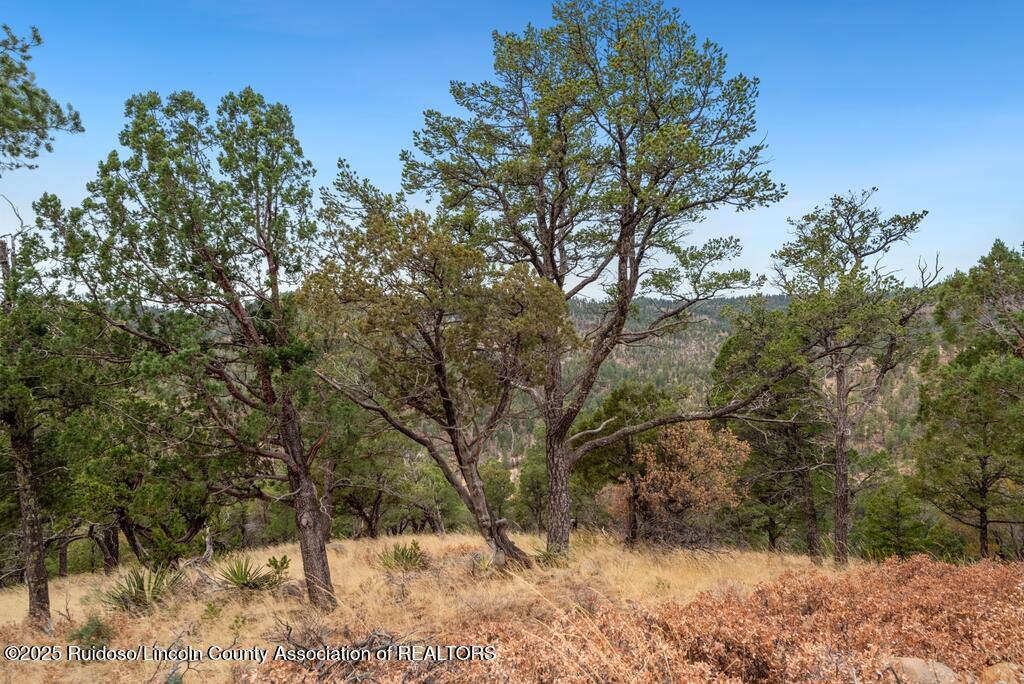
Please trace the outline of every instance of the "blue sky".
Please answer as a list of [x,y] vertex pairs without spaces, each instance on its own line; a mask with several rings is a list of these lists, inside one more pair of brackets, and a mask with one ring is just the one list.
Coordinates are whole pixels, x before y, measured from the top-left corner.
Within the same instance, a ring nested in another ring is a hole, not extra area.
[[[931,258],[938,252],[945,270],[969,267],[998,238],[1018,245],[1024,238],[1024,46],[1024,2],[728,2],[703,0],[679,3],[684,18],[699,36],[717,41],[729,54],[731,70],[760,77],[759,128],[768,141],[773,173],[790,191],[779,205],[741,214],[718,212],[695,230],[694,239],[733,233],[744,241],[743,265],[761,273],[769,269],[771,252],[787,239],[786,216],[799,216],[837,192],[878,185],[877,203],[887,211],[930,210],[917,239],[893,253],[891,264],[912,273],[919,254]],[[41,83],[58,99],[72,102],[81,112],[87,133],[59,139],[54,153],[42,159],[38,170],[13,172],[0,179],[0,189],[25,210],[44,191],[55,192],[67,202],[79,202],[98,162],[116,143],[125,99],[136,91],[190,89],[212,104],[224,93],[248,85],[291,107],[302,144],[327,184],[340,156],[384,189],[397,189],[400,179],[399,151],[408,146],[426,108],[452,111],[448,80],[482,80],[491,72],[490,32],[550,22],[549,2],[232,2],[214,2],[9,2],[0,18],[22,35],[37,24],[46,40],[32,63]]]

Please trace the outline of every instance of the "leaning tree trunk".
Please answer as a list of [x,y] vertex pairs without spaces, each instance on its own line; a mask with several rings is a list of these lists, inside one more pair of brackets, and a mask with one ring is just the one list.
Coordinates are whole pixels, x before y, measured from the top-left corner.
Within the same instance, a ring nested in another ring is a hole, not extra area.
[[848,405],[848,381],[845,367],[841,365],[836,368],[836,403],[835,458],[834,471],[835,479],[834,492],[835,524],[834,534],[835,546],[835,559],[840,564],[848,564],[849,556],[850,504],[848,451],[849,426]]
[[27,587],[29,601],[28,612],[29,622],[35,627],[48,632],[51,627],[48,576],[45,564],[45,544],[41,516],[32,467],[35,461],[35,447],[32,433],[12,432],[10,440],[14,454],[15,476],[15,486],[17,490],[20,510],[21,555],[24,566],[23,576]]
[[289,481],[292,490],[298,538],[308,596],[312,605],[329,612],[337,607],[326,549],[323,512],[302,443],[299,427],[299,419],[289,394],[283,392],[281,399],[280,437],[288,456],[287,468]]
[[142,545],[135,528],[135,524],[123,515],[119,515],[118,521],[118,525],[121,531],[124,535],[130,549],[140,563],[145,567],[149,567],[150,561],[148,554]]
[[461,469],[466,486],[463,490],[467,499],[465,502],[473,514],[479,530],[491,548],[493,565],[501,567],[511,564],[528,567],[532,564],[530,557],[509,538],[507,532],[507,521],[494,515],[486,499],[484,484],[477,467],[477,458],[474,458]]
[[290,484],[294,493],[293,504],[295,512],[299,544],[308,596],[312,604],[320,609],[330,611],[337,607],[337,601],[334,594],[327,554],[323,526],[323,517],[315,487],[309,470],[302,463],[297,467],[289,467],[288,472]]
[[[120,556],[119,527],[117,522],[98,528],[90,526],[88,533],[89,537],[100,551],[103,558],[104,573],[110,574],[118,569]],[[147,566],[142,556],[138,556],[141,564]]]
[[117,525],[111,525],[101,530],[100,535],[103,541],[101,548],[103,555],[104,572],[110,574],[116,571],[119,565],[120,555],[120,542]]

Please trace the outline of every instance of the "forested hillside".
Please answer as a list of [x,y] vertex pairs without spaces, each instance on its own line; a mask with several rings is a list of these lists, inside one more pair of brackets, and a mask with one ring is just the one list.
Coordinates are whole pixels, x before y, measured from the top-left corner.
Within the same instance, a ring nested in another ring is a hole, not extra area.
[[[937,258],[906,274],[894,266],[894,248],[919,244],[929,211],[900,200],[881,207],[874,187],[827,194],[778,227],[767,275],[744,268],[739,238],[699,236],[701,223],[721,210],[758,211],[787,197],[757,125],[758,80],[728,68],[726,54],[659,0],[624,2],[556,2],[550,24],[493,35],[493,73],[483,82],[450,81],[450,101],[426,111],[401,158],[400,184],[365,178],[341,156],[330,184],[322,186],[290,107],[248,86],[209,101],[195,91],[141,91],[126,98],[120,131],[75,193],[44,192],[26,208],[8,200],[0,230],[0,604],[33,635],[99,651],[173,621],[173,645],[199,635],[330,649],[326,634],[385,639],[383,656],[410,645],[367,619],[458,642],[461,633],[516,651],[493,669],[445,669],[446,680],[627,681],[701,678],[752,681],[877,681],[912,665],[889,642],[947,659],[971,677],[989,664],[983,650],[1021,657],[1020,567],[1024,557],[1024,247],[996,239],[972,265],[950,272]],[[0,180],[34,171],[38,158],[84,130],[79,113],[43,89],[29,65],[43,38],[4,27],[0,45]],[[599,643],[602,663],[582,666],[557,648],[527,659],[530,632],[508,623],[515,614],[558,629],[567,644]],[[674,564],[700,563],[712,551],[713,589],[741,588],[695,598],[696,573],[675,575]],[[362,669],[335,670],[316,652],[297,659],[311,678],[363,681]],[[187,657],[157,669],[169,684],[194,675]],[[637,575],[664,603],[630,604]],[[946,635],[925,639],[939,605],[950,611]],[[384,670],[393,681],[434,681],[432,671]],[[410,608],[408,615],[369,609],[374,595]],[[652,666],[640,643],[675,654]],[[277,667],[226,673],[252,681]],[[893,611],[906,601],[918,613],[906,621]],[[262,622],[237,608],[264,605]],[[923,594],[900,598],[910,577]]]
[[[720,297],[694,306],[686,322],[663,336],[646,340],[642,343],[617,349],[601,369],[599,387],[591,398],[591,403],[598,404],[611,388],[628,380],[688,396],[691,401],[700,401],[709,387],[713,362],[721,346],[731,331],[729,312],[745,308],[748,304],[747,297]],[[627,329],[642,329],[648,327],[655,316],[666,308],[666,302],[639,298],[633,304]],[[570,314],[579,329],[587,330],[596,324],[604,308],[600,302],[574,300],[570,306]],[[766,306],[772,310],[785,307],[787,299],[784,294],[765,297]]]

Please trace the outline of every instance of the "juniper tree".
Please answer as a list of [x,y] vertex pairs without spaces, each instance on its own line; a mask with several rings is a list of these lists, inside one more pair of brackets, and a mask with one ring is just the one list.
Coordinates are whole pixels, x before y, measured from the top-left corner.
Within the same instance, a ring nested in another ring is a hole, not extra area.
[[[639,542],[649,522],[646,518],[643,503],[640,496],[640,479],[644,474],[643,466],[638,457],[640,446],[658,437],[655,430],[644,434],[632,436],[587,453],[577,464],[575,475],[594,483],[595,488],[611,483],[622,483],[626,489],[626,543]],[[614,388],[595,411],[580,420],[572,439],[586,439],[589,435],[599,436],[611,434],[621,428],[665,413],[665,404],[671,406],[669,394],[649,384],[624,383]]]
[[[48,255],[46,246],[11,204],[14,230],[0,230],[0,434],[0,443],[7,441],[12,456],[19,503],[21,561],[28,590],[30,622],[40,627],[50,626],[48,582],[45,566],[45,544],[40,497],[43,455],[40,432],[59,425],[60,416],[80,402],[79,367],[69,360],[68,351],[72,321],[60,325],[53,281],[48,278],[43,265]],[[69,105],[60,105],[37,81],[29,66],[32,50],[43,43],[39,31],[33,26],[29,39],[20,38],[5,23],[0,41],[0,175],[18,168],[33,168],[33,161],[43,151],[51,151],[55,133],[62,131],[75,133],[83,130],[78,113]]]
[[[489,261],[482,250],[456,240],[454,228],[445,220],[407,209],[402,199],[381,193],[342,168],[333,193],[325,193],[324,220],[337,231],[335,255],[318,274],[309,279],[305,294],[317,319],[328,324],[323,333],[338,353],[325,364],[323,377],[353,402],[376,415],[427,452],[469,510],[499,565],[507,560],[528,564],[528,556],[506,536],[506,521],[497,515],[498,501],[489,501],[479,465],[508,416],[518,389],[529,385],[538,372],[538,349],[542,343],[566,345],[572,336],[567,332],[565,304],[557,290],[522,265],[504,266]],[[556,340],[555,325],[564,327]]]
[[179,404],[179,419],[190,426],[191,438],[217,466],[225,483],[218,492],[269,498],[263,487],[277,482],[286,488],[273,497],[290,503],[294,510],[308,596],[315,606],[329,610],[336,605],[325,546],[324,518],[311,464],[328,433],[312,434],[300,415],[301,395],[313,380],[308,365],[314,353],[299,337],[300,317],[291,299],[306,258],[315,245],[316,225],[310,214],[312,166],[304,157],[288,109],[247,89],[223,97],[214,118],[192,92],[175,92],[165,99],[152,92],[131,97],[124,108],[128,121],[119,138],[123,151],[111,151],[88,186],[89,196],[80,208],[63,211],[53,196],[39,204],[62,244],[64,265],[75,284],[72,294],[81,297],[93,315],[144,343],[130,360],[139,371],[151,374],[153,390],[163,391]]
[[9,466],[18,502],[20,560],[28,591],[30,624],[47,630],[50,624],[48,578],[45,563],[47,540],[47,499],[53,500],[53,488],[65,485],[66,464],[62,460],[57,443],[70,415],[89,403],[98,374],[96,369],[77,356],[76,349],[85,339],[96,333],[65,314],[63,303],[54,291],[55,284],[43,274],[41,265],[47,251],[38,234],[20,234],[19,239],[11,238],[12,249],[0,251],[0,338],[0,451],[9,451]]
[[[800,354],[812,346],[787,327],[787,313],[782,310],[768,310],[762,299],[753,299],[747,308],[732,313],[733,333],[721,348],[714,362],[712,400],[716,404],[728,402],[741,385],[751,391],[776,375],[780,366],[790,364],[800,369],[769,385],[756,404],[733,416],[728,423],[735,433],[751,445],[751,455],[744,466],[744,479],[752,498],[759,501],[766,511],[787,517],[793,509],[802,522],[807,553],[816,561],[822,556],[820,517],[816,501],[815,475],[826,463],[822,443],[825,427],[812,385],[821,381],[813,366],[804,364]],[[769,542],[775,541],[772,525],[779,520],[773,516],[768,522]]]

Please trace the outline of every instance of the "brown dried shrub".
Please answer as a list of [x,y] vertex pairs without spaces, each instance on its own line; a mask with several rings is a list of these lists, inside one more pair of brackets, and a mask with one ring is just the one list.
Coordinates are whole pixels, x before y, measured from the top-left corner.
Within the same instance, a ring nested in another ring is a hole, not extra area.
[[988,664],[1003,661],[1024,662],[1024,563],[983,562],[962,567],[918,557],[853,570],[840,576],[789,574],[744,596],[732,591],[707,593],[686,604],[667,602],[647,609],[634,604],[590,603],[556,611],[546,619],[492,619],[461,627],[458,633],[438,635],[438,643],[495,644],[498,657],[492,661],[448,664],[421,678],[413,667],[393,662],[373,673],[378,681],[482,682],[843,682],[896,681],[884,664],[888,656],[912,656],[940,661],[963,674],[976,674]]

